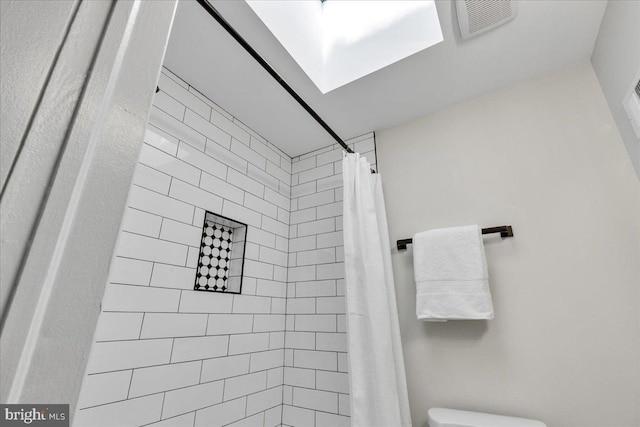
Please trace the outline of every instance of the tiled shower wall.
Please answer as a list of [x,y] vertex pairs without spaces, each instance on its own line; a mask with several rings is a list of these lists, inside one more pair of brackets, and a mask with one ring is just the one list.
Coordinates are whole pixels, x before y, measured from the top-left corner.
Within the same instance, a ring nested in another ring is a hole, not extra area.
[[[349,408],[343,266],[341,148],[336,145],[291,159],[165,68],[162,73],[134,179],[110,276],[74,424],[78,427],[106,425],[129,426],[273,426],[316,427],[349,425]],[[205,209],[248,224],[246,258],[241,296],[193,290],[203,220]],[[349,141],[351,146],[375,163],[373,133]]]
[[[291,159],[261,138],[167,70],[163,70],[130,194],[92,351],[75,418],[74,426],[219,426],[277,426],[281,424],[283,385],[284,340],[290,196]],[[193,290],[205,209],[248,224],[246,255],[242,296]]]
[[[286,319],[283,424],[293,426],[337,427],[349,426],[349,388],[345,307],[344,257],[342,228],[342,150],[337,144],[293,159],[292,168],[290,243]],[[365,156],[375,167],[374,134],[368,134],[348,141],[351,148]]]

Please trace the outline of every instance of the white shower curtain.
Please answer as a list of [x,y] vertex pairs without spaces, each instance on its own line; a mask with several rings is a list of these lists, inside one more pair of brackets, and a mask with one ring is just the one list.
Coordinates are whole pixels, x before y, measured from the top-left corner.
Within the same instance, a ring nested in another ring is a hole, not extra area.
[[347,315],[348,349],[351,389],[351,424],[355,427],[390,427],[411,426],[408,398],[391,262],[389,240],[381,180],[379,174],[372,174],[369,162],[358,154],[345,154],[343,161],[344,202],[343,200]]

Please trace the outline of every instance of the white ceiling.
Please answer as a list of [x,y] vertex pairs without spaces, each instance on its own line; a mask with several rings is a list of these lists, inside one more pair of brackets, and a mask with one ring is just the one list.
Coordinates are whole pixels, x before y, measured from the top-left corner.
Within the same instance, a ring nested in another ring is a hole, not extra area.
[[[446,0],[435,0],[445,41],[323,95],[244,1],[211,1],[215,8],[333,129],[344,139],[400,124],[442,108],[527,79],[589,60],[597,35],[606,4],[606,0],[520,0],[518,17],[503,26],[472,39],[462,40],[459,34],[454,2]],[[179,4],[165,59],[165,66],[289,155],[296,156],[336,142],[218,25],[194,0],[182,0]]]

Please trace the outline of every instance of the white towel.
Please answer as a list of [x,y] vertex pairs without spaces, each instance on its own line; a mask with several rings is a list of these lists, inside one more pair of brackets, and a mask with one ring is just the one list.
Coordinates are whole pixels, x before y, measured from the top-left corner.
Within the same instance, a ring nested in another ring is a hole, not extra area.
[[494,315],[488,280],[488,273],[481,231],[477,225],[431,230],[419,233],[413,237],[414,273],[417,288],[416,311],[418,319],[440,321],[458,319],[492,319]]

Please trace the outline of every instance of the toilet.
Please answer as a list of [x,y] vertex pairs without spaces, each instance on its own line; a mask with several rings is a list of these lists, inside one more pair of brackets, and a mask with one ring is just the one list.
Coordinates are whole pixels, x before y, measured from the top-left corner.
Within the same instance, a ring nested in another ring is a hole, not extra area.
[[466,411],[441,408],[431,408],[428,412],[428,423],[430,427],[546,427],[545,423],[535,420],[506,416]]

